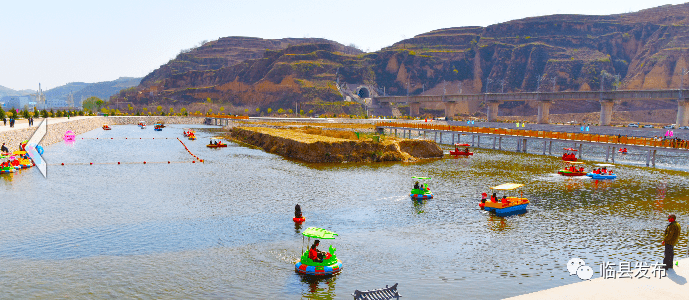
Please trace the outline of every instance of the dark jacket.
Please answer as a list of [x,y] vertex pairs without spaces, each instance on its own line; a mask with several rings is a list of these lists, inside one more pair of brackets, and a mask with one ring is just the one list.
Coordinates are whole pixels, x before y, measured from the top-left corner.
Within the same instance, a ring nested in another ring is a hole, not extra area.
[[681,228],[678,222],[674,221],[667,226],[665,230],[664,236],[664,240],[665,244],[667,244],[675,246],[677,243],[680,235],[681,229]]

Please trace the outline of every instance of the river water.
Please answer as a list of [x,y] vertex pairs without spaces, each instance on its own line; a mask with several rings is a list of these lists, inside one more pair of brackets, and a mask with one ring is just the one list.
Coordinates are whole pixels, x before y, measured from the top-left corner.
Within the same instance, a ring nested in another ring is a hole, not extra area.
[[[602,262],[639,261],[653,263],[662,261],[661,240],[668,212],[677,214],[680,223],[689,225],[689,177],[686,172],[620,165],[617,169],[620,178],[613,181],[593,181],[587,178],[563,178],[556,174],[561,162],[555,157],[477,149],[473,157],[456,159],[446,158],[417,163],[341,164],[331,165],[299,163],[255,149],[232,144],[222,150],[204,147],[213,133],[199,129],[197,141],[182,140],[204,163],[190,163],[193,159],[177,139],[185,126],[172,124],[161,132],[129,126],[114,126],[112,131],[95,130],[81,135],[74,145],[57,144],[46,147],[45,160],[49,162],[47,180],[35,168],[0,178],[0,298],[126,298],[351,299],[351,293],[398,283],[400,292],[407,299],[499,299],[581,281],[566,272],[566,262],[578,256],[596,271]],[[321,242],[323,251],[332,243],[344,265],[341,275],[316,280],[294,273],[294,263],[300,255],[302,244],[300,232],[313,225],[339,233],[338,239]],[[502,218],[478,210],[480,193],[504,182],[525,183],[524,194],[532,201],[526,213]],[[430,176],[436,199],[419,202],[408,199],[412,176]],[[307,222],[300,228],[291,220],[295,203],[301,205]],[[681,238],[677,258],[686,257],[686,238]]]

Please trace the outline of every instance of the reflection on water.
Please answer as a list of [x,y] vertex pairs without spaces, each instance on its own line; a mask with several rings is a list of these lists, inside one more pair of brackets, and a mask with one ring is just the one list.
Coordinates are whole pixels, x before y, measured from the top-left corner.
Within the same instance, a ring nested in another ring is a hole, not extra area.
[[[94,165],[72,165],[67,163],[134,161],[188,161],[192,159],[177,140],[186,126],[171,125],[161,132],[139,129],[135,126],[114,126],[112,131],[95,130],[82,136],[100,140],[77,140],[73,146],[57,144],[46,147],[45,157],[49,164],[47,181],[35,168],[0,177],[0,220],[0,289],[9,298],[129,298],[280,298],[349,299],[353,290],[370,290],[397,283],[404,297],[449,299],[464,298],[498,299],[577,282],[563,267],[572,256],[584,259],[595,270],[602,261],[661,261],[663,256],[659,245],[669,212],[677,215],[680,223],[689,224],[689,177],[683,172],[624,166],[617,167],[618,180],[593,180],[587,177],[569,178],[556,174],[562,165],[557,157],[476,149],[473,157],[436,159],[415,163],[347,164],[306,164],[233,144],[223,149],[206,149],[205,144],[213,134],[197,130],[199,140],[183,142],[207,163]],[[294,264],[303,252],[301,231],[314,225],[340,234],[333,242],[343,263],[343,273],[331,278],[309,279],[295,273]],[[478,208],[481,193],[506,182],[523,183],[524,196],[530,200],[527,213],[497,217]],[[416,201],[409,198],[411,176],[429,176],[435,199]],[[299,203],[307,219],[302,225],[292,221],[295,203]],[[157,137],[153,139],[112,140],[108,137]],[[485,289],[486,280],[502,289]],[[679,249],[686,247],[686,239],[680,239]]]
[[335,289],[335,285],[338,275],[328,276],[321,276],[299,275],[297,272],[297,276],[300,276],[300,281],[308,287],[302,294],[303,297],[309,299],[332,299],[336,296]]

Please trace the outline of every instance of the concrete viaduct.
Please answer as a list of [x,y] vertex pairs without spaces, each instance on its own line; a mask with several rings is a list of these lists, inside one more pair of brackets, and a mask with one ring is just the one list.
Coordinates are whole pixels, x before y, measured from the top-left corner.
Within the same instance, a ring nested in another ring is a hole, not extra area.
[[397,104],[401,103],[410,104],[410,116],[418,116],[421,103],[445,103],[445,117],[452,117],[459,109],[468,114],[469,103],[485,102],[487,109],[487,117],[489,122],[497,119],[499,104],[509,101],[538,101],[538,123],[545,124],[549,123],[549,109],[554,101],[573,101],[592,100],[601,102],[600,125],[610,125],[614,101],[677,100],[678,108],[676,122],[677,126],[687,126],[689,122],[689,90],[623,90],[602,92],[590,91],[582,91],[507,93],[464,94],[454,95],[426,96],[384,96],[372,97],[372,108],[388,106],[393,103]]

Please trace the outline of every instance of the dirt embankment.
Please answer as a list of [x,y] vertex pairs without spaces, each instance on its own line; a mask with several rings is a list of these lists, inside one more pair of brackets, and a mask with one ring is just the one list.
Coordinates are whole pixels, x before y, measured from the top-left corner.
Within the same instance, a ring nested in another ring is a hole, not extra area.
[[323,162],[371,162],[394,161],[414,161],[425,158],[443,157],[443,151],[433,142],[422,140],[403,140],[392,138],[387,138],[383,141],[377,143],[370,140],[354,140],[309,134],[297,130],[254,127],[250,128],[244,127],[236,127],[232,129],[230,138],[247,144],[259,147],[268,152],[308,162],[318,163]]

